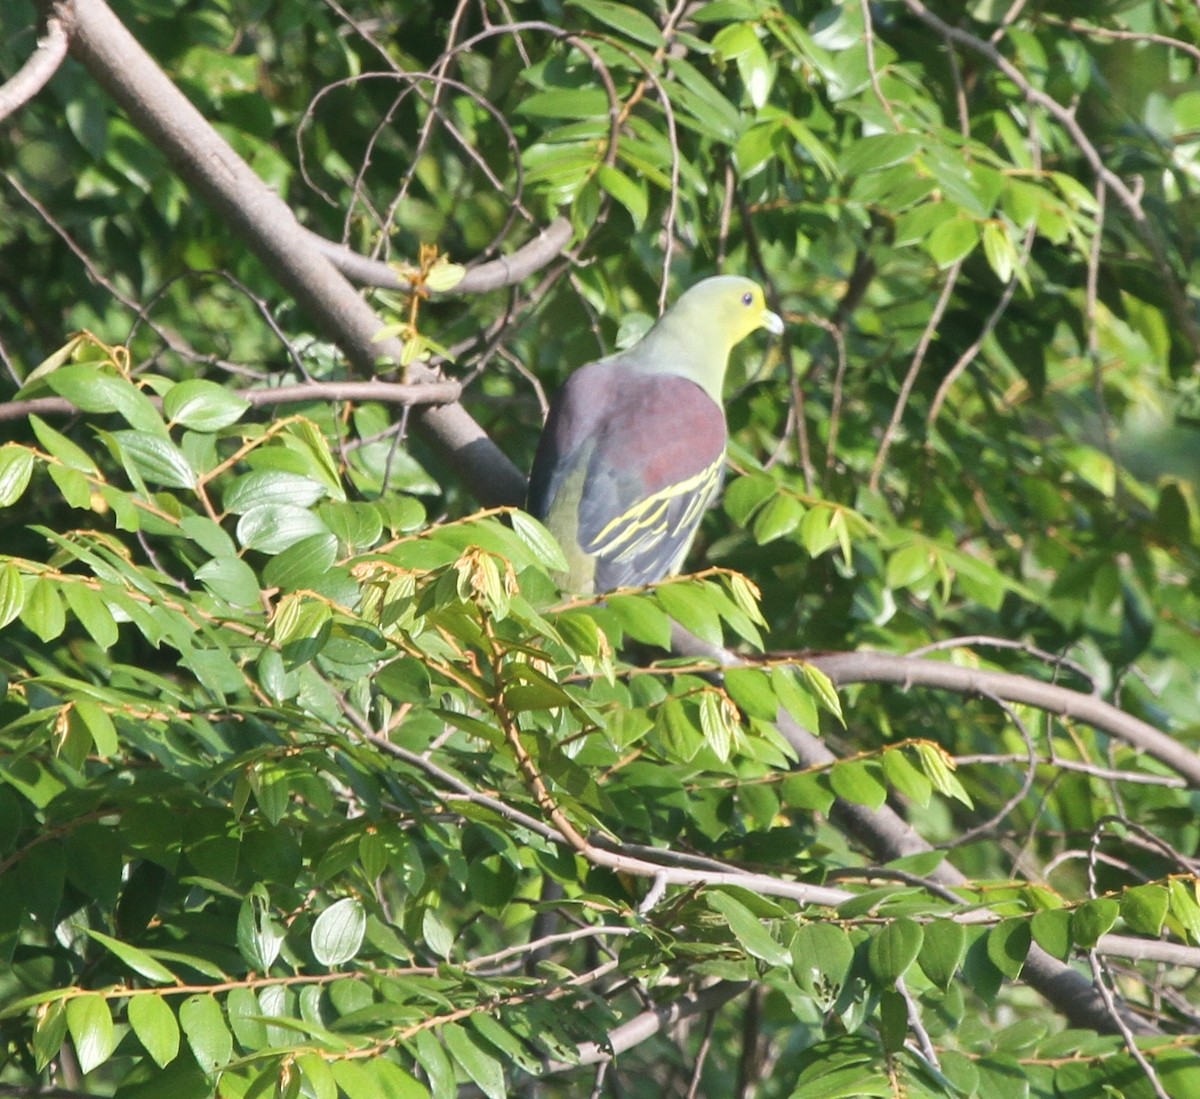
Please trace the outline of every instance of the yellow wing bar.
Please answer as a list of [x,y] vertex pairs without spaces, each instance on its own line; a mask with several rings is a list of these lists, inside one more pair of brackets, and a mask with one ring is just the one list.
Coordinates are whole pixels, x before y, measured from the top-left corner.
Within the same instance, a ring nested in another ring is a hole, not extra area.
[[[713,463],[695,475],[674,483],[638,501],[606,524],[584,549],[591,554],[625,560],[647,551],[669,536],[673,527],[676,534],[686,536],[681,550],[686,548],[687,536],[698,523],[704,509],[719,485],[724,459],[724,452]],[[677,517],[667,515],[671,505],[686,499],[684,510]]]

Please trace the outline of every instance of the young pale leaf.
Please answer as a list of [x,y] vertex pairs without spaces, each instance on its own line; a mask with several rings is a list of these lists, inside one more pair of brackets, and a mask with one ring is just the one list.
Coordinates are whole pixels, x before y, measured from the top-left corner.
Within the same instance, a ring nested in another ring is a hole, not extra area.
[[712,690],[701,693],[699,709],[701,728],[708,746],[722,762],[728,761],[732,747],[734,728],[726,708],[725,699],[718,691]]
[[130,1025],[138,1039],[160,1069],[173,1061],[178,1053],[180,1041],[180,1030],[174,1014],[162,997],[158,995],[139,994],[134,996],[128,1001],[127,1014]]
[[30,483],[35,461],[33,452],[22,446],[10,443],[0,448],[0,507],[7,507],[17,502]]
[[185,999],[179,1009],[179,1020],[192,1052],[202,1069],[211,1075],[230,1061],[233,1051],[233,1037],[226,1025],[221,1007],[214,995],[196,994]]
[[0,628],[9,624],[20,614],[25,604],[25,586],[21,573],[13,563],[9,561],[0,566]]
[[544,525],[524,511],[515,510],[510,513],[510,517],[514,531],[525,545],[529,548],[538,562],[546,568],[553,571],[565,571],[568,567],[567,561],[557,540]]
[[67,1024],[75,1049],[81,1071],[86,1074],[105,1062],[112,1053],[115,1045],[113,1021],[107,1001],[100,994],[90,993],[68,999],[66,1007]]
[[361,946],[366,928],[366,913],[360,901],[353,897],[345,897],[324,910],[315,921],[311,933],[311,945],[315,956],[321,964],[330,967],[342,964],[355,956]]
[[799,669],[809,689],[817,699],[821,706],[844,726],[845,721],[836,688],[831,680],[821,669],[810,663],[800,663]]
[[747,953],[772,965],[788,965],[791,961],[791,955],[769,932],[754,913],[734,897],[725,892],[713,891],[706,894],[705,899],[709,907],[725,917],[731,932]]

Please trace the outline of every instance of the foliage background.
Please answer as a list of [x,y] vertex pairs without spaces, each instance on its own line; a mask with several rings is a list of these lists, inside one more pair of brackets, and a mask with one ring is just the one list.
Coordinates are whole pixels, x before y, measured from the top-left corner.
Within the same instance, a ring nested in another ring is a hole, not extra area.
[[[300,3],[130,0],[114,10],[216,129],[298,217],[329,240],[415,264],[423,244],[461,262],[511,254],[560,214],[571,220],[570,246],[513,286],[414,302],[400,291],[368,291],[371,304],[418,357],[463,383],[462,401],[519,469],[528,469],[544,399],[574,367],[642,331],[676,289],[718,269],[755,275],[790,323],[779,347],[751,339],[737,353],[729,386],[730,474],[694,560],[711,568],[601,605],[556,594],[546,576],[555,548],[519,514],[467,516],[492,491],[459,474],[418,402],[331,399],[323,384],[365,375],[127,113],[97,91],[95,71],[73,60],[8,120],[0,142],[0,1091],[36,1095],[447,1095],[1096,1096],[1197,1095],[1195,967],[1199,925],[1194,747],[1200,726],[1197,150],[1200,149],[1200,19],[1193,5],[578,2]],[[1098,1019],[1080,1026],[1071,997],[1024,981],[1030,943],[1106,989]],[[878,687],[798,652],[937,653]],[[1176,754],[1130,745],[1116,708],[1079,720],[1079,703],[1051,702],[1041,683],[1101,699],[1171,735]],[[658,661],[671,618],[742,656],[721,681],[695,656]],[[13,74],[34,49],[38,11],[20,0],[6,6],[0,72]],[[1009,671],[1033,686],[1017,700],[973,671]],[[923,684],[929,664],[963,674],[939,692]],[[893,850],[884,840],[897,811],[915,831]],[[304,384],[301,404],[246,393]],[[806,728],[836,754],[815,763]]]

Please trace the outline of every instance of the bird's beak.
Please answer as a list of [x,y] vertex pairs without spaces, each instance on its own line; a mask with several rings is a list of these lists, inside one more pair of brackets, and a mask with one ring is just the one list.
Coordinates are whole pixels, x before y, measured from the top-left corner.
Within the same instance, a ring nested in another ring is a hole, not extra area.
[[773,311],[768,310],[764,310],[761,319],[761,325],[772,334],[778,336],[783,334],[784,330],[784,323],[781,317]]

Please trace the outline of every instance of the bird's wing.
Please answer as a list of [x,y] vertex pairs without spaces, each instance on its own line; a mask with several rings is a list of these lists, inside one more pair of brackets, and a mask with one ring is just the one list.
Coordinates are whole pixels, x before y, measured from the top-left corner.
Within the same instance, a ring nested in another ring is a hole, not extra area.
[[651,583],[675,572],[681,565],[705,510],[719,489],[723,468],[726,432],[723,412],[695,382],[672,375],[637,375],[627,378],[610,400],[587,462],[587,474],[579,494],[577,538],[581,550],[595,560],[594,588],[599,591]]

